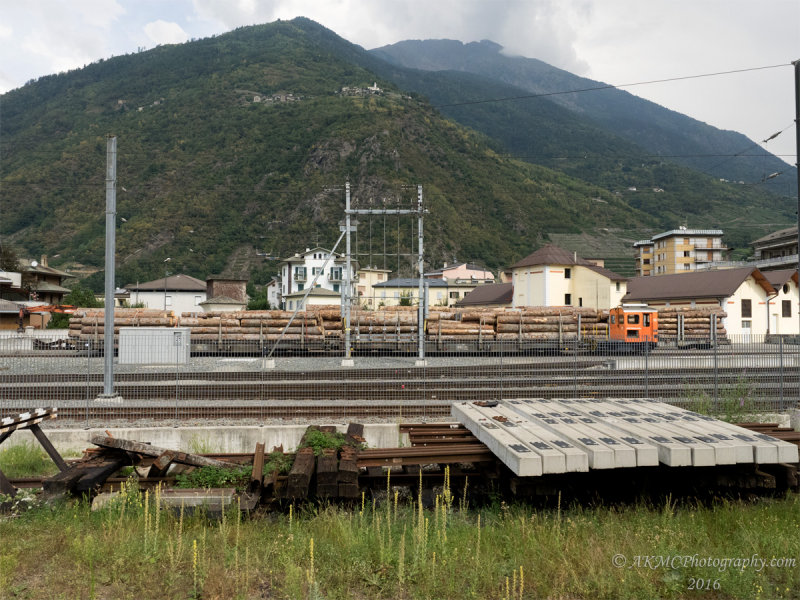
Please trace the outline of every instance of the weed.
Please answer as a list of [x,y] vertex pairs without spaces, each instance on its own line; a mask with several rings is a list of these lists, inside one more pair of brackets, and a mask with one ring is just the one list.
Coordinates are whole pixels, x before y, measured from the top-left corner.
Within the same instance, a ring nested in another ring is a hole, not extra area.
[[287,455],[280,451],[274,451],[267,455],[263,470],[264,476],[271,476],[276,471],[280,474],[286,474],[290,472],[293,462],[291,455]]
[[9,478],[44,476],[52,475],[58,472],[58,468],[40,446],[28,442],[12,446],[0,451],[0,469]]
[[234,487],[238,490],[244,489],[248,484],[252,471],[252,467],[244,466],[237,468],[233,468],[209,466],[205,466],[193,470],[187,473],[176,475],[175,487],[182,488],[209,488]]

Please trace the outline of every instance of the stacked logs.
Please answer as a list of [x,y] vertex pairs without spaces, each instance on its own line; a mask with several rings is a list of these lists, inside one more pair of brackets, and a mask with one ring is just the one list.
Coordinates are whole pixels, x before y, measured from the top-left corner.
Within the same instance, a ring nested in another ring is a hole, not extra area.
[[661,307],[658,314],[658,325],[660,338],[677,337],[679,315],[683,316],[683,334],[685,339],[708,339],[711,334],[711,322],[712,314],[716,321],[716,331],[718,337],[726,337],[726,331],[723,324],[723,319],[728,315],[721,307],[707,308]]
[[[149,326],[172,327],[189,327],[191,340],[204,341],[277,341],[285,328],[284,340],[316,342],[323,340],[323,332],[316,313],[298,313],[288,327],[292,313],[283,311],[251,311],[186,313],[176,318],[172,313],[148,309],[115,309],[115,334],[119,334],[119,327],[142,327]],[[104,312],[100,310],[90,310],[70,318],[70,337],[82,339],[92,339],[103,335]]]
[[[114,334],[118,335],[120,327],[170,327],[175,326],[176,320],[172,312],[155,309],[138,308],[134,309],[120,309],[114,310]],[[69,322],[69,337],[84,340],[96,340],[104,336],[104,309],[85,309],[71,315]]]
[[417,309],[413,307],[393,307],[393,310],[366,311],[357,309],[351,312],[351,332],[359,336],[401,335],[415,333],[417,329]]
[[495,339],[495,328],[496,318],[495,311],[488,310],[484,311],[455,311],[447,309],[443,310],[431,310],[426,325],[426,333],[430,339],[441,340],[480,340]]
[[580,328],[581,335],[600,336],[606,336],[608,329],[607,322],[601,322],[601,316],[595,309],[574,307],[531,307],[512,311],[508,310],[498,313],[496,317],[497,340],[524,340],[559,339],[563,336],[573,337],[578,334]]

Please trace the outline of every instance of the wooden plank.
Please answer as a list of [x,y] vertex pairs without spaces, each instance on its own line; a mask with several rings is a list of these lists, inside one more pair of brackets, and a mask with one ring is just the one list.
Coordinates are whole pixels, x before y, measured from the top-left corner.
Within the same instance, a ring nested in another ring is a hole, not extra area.
[[[90,439],[91,443],[106,448],[113,448],[153,457],[158,457],[171,450],[154,446],[144,443],[105,436],[97,435]],[[172,461],[193,466],[206,466],[227,467],[231,468],[241,466],[237,464],[204,457],[196,454],[192,454],[178,451],[171,451],[175,453]]]
[[69,468],[61,456],[41,429],[38,424],[32,424],[29,428],[47,454],[51,458],[58,468],[62,472]]
[[106,479],[122,467],[131,465],[131,459],[126,452],[116,449],[109,449],[88,459],[75,463],[66,470],[43,481],[43,490],[47,496],[51,497],[68,494],[86,493],[103,484]]
[[287,479],[287,487],[286,494],[288,498],[295,499],[305,499],[308,495],[308,490],[313,473],[315,464],[313,450],[308,447],[300,449],[296,454],[293,465]]
[[263,486],[265,454],[265,444],[261,442],[258,442],[255,447],[253,463],[250,482],[248,488],[248,492],[253,493],[260,492]]
[[148,478],[162,477],[166,476],[168,470],[170,465],[173,461],[175,456],[175,451],[167,450],[157,457],[153,462],[147,474]]

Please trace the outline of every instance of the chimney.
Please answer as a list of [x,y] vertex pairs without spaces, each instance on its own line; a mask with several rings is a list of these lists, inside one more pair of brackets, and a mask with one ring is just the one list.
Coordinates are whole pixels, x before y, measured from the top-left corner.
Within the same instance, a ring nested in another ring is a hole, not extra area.
[[40,265],[43,267],[48,267],[48,259],[47,255],[42,255],[41,258]]

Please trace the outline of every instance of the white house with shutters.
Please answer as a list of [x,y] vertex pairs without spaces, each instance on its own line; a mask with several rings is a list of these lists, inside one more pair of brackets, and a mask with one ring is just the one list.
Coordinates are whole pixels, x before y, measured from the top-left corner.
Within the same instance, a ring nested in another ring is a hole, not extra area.
[[[286,307],[284,298],[297,292],[305,290],[310,286],[340,293],[347,279],[346,264],[346,258],[342,255],[321,247],[306,248],[304,253],[298,253],[284,259],[279,263],[281,286],[281,304]],[[355,298],[355,285],[358,266],[357,261],[351,260],[351,296]]]

